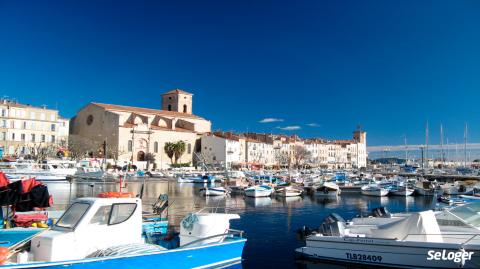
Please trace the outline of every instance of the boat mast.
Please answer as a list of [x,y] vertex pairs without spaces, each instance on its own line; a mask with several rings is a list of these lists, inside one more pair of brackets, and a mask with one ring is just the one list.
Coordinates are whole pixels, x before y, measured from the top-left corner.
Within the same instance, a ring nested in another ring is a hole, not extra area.
[[464,166],[467,167],[467,147],[468,131],[468,127],[467,123],[465,123],[464,138]]
[[444,156],[443,141],[444,137],[443,136],[443,126],[444,125],[440,124],[440,135],[441,151],[441,158],[442,168],[443,168],[445,160]]
[[426,135],[425,140],[426,144],[425,153],[427,164],[427,168],[428,166],[428,157],[429,141],[429,124],[427,120],[426,124],[426,128],[425,135]]
[[405,134],[404,136],[405,152],[405,165],[409,164],[408,163],[408,148],[407,141],[407,137]]

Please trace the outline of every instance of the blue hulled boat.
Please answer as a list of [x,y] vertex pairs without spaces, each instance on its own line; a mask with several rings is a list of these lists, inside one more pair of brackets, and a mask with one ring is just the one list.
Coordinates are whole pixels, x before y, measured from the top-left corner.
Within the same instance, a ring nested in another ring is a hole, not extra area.
[[[241,218],[236,214],[227,214],[203,212],[192,213],[181,222],[180,233],[173,236],[151,236],[145,237],[146,228],[142,216],[142,204],[140,198],[80,198],[75,201],[65,212],[54,226],[34,235],[29,241],[9,247],[10,252],[8,261],[4,264],[0,268],[68,268],[100,268],[104,269],[113,268],[117,269],[124,268],[211,268],[224,267],[240,263],[243,249],[246,240],[242,236],[242,231],[230,230],[230,220]],[[161,235],[164,234],[163,227],[159,225]]]

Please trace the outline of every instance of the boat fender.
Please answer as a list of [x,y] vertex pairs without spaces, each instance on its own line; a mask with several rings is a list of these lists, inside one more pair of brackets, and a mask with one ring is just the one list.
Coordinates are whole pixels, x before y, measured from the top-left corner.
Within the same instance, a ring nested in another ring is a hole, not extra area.
[[5,263],[8,259],[10,255],[10,252],[8,248],[6,247],[0,247],[0,265],[6,264]]
[[193,226],[197,221],[198,223],[198,218],[196,214],[192,213],[190,213],[182,220],[181,224],[184,229],[188,231],[192,231],[193,230]]
[[133,198],[136,196],[132,193],[128,192],[104,192],[98,194],[98,197],[103,198]]

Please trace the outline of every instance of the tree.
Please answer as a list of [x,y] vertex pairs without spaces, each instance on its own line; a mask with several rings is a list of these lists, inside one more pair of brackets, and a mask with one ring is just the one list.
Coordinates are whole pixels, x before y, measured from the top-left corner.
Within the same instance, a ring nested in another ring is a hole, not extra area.
[[178,161],[184,153],[186,150],[186,143],[183,141],[179,141],[175,143],[174,151],[175,163],[176,165],[178,162]]
[[164,151],[168,157],[169,157],[171,162],[169,163],[173,163],[173,158],[175,154],[175,147],[176,149],[175,143],[171,142],[166,142],[164,146]]
[[295,164],[298,169],[304,162],[306,160],[310,158],[311,153],[304,148],[303,146],[297,145],[296,147],[295,145],[294,152]]
[[155,155],[152,153],[146,153],[145,158],[146,163],[147,161],[146,168],[147,172],[149,169],[150,162],[151,163],[155,163],[156,159],[155,160]]
[[68,149],[69,155],[72,159],[76,160],[80,160],[84,158],[89,152],[93,152],[98,150],[98,145],[93,140],[89,139],[76,135],[72,135],[69,137],[68,144]]

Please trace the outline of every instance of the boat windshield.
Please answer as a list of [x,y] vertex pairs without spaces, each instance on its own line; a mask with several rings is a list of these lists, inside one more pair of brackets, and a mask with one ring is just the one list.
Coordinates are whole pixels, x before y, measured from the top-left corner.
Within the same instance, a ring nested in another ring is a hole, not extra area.
[[464,222],[470,226],[472,226],[478,229],[480,229],[480,203],[471,203],[456,207],[447,212]]
[[78,223],[79,223],[83,216],[87,211],[90,206],[90,204],[86,203],[73,203],[69,208],[62,216],[55,225],[62,228],[73,229],[74,229]]

